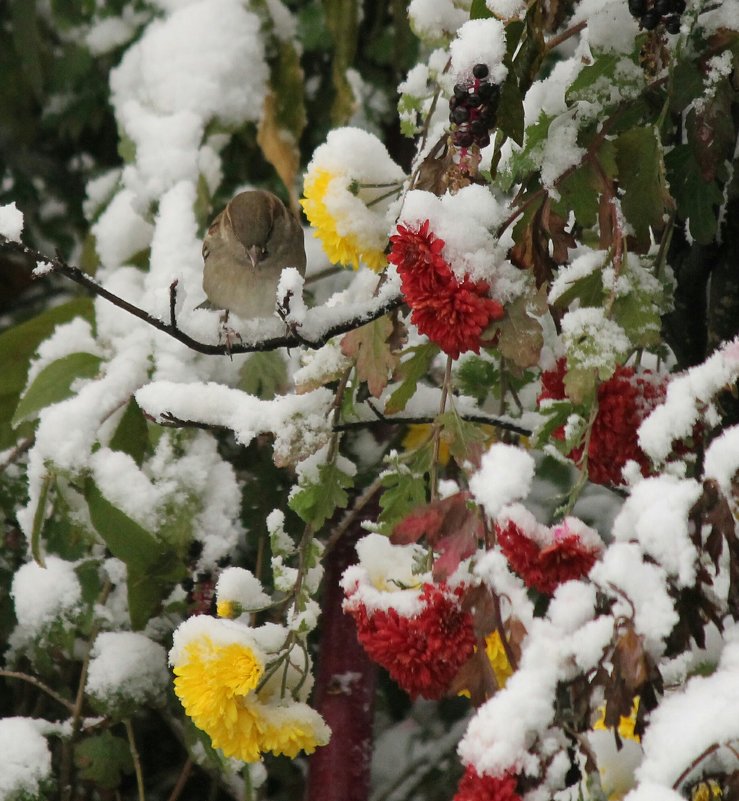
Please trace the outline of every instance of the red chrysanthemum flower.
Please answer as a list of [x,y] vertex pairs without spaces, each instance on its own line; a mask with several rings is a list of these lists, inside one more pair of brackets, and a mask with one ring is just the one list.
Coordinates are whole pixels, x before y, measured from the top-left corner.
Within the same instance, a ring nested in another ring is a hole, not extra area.
[[412,311],[411,320],[420,332],[437,344],[448,354],[454,358],[467,351],[479,352],[481,336],[492,320],[500,319],[505,314],[502,304],[489,296],[490,286],[485,280],[474,281],[467,276],[460,281],[442,255],[445,242],[429,231],[429,221],[427,220],[416,230],[399,225],[395,234],[389,238],[393,247],[387,259],[397,266],[403,294]]
[[473,765],[468,765],[459,785],[453,801],[521,801],[521,797],[517,791],[517,781],[514,775],[507,773],[500,777],[491,776],[478,774]]
[[362,603],[348,606],[357,626],[358,638],[370,658],[388,670],[391,677],[414,699],[419,695],[429,699],[441,699],[459,669],[473,654],[475,643],[472,616],[462,609],[459,602],[463,589],[459,587],[451,593],[444,584],[436,585],[426,583],[421,591],[422,611],[413,617],[403,617],[395,609],[368,611]]
[[[598,412],[592,429],[588,450],[588,473],[590,480],[596,483],[618,485],[623,483],[622,470],[628,460],[633,460],[638,463],[644,477],[650,473],[650,461],[638,445],[637,431],[645,417],[664,400],[667,382],[665,378],[649,370],[636,372],[631,367],[617,367],[613,376],[598,386]],[[542,374],[542,391],[539,397],[539,403],[546,399],[562,400],[566,397],[563,379],[566,373],[565,359],[559,359],[555,369]],[[582,456],[582,447],[571,450],[567,457],[578,463]],[[554,437],[563,438],[562,429],[554,432]]]
[[526,585],[535,589],[544,594],[551,595],[558,586],[567,581],[581,578],[587,575],[598,557],[601,547],[593,542],[584,542],[578,533],[570,528],[566,522],[553,528],[551,532],[552,539],[550,543],[542,547],[535,541],[514,521],[509,520],[504,526],[496,526],[498,542],[512,569],[522,578]]

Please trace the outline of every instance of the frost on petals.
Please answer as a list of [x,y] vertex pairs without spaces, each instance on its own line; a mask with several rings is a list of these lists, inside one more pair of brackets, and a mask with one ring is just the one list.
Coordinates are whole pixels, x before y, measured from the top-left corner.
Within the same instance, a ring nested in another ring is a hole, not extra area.
[[472,351],[478,354],[483,333],[492,321],[500,319],[504,316],[503,304],[489,296],[490,286],[485,280],[474,281],[467,275],[460,281],[442,254],[445,242],[429,230],[430,224],[427,219],[416,229],[399,225],[395,234],[389,238],[393,247],[387,259],[396,266],[401,279],[402,292],[412,311],[411,320],[419,331],[441,347],[447,354],[456,359],[463,352]]
[[453,801],[521,801],[521,797],[517,791],[517,782],[514,775],[507,773],[501,777],[478,774],[473,765],[468,765],[464,775],[461,780]]
[[512,569],[521,577],[526,585],[550,596],[558,586],[567,581],[584,577],[588,574],[602,550],[602,544],[596,532],[575,518],[568,517],[561,524],[548,528],[522,516],[500,521],[496,526],[497,540]]

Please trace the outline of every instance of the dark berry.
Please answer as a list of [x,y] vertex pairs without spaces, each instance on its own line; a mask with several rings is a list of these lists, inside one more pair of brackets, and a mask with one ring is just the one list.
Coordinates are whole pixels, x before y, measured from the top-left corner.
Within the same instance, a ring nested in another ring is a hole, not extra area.
[[646,10],[646,0],[628,0],[628,5],[630,13],[634,16],[638,18],[644,14]]
[[672,9],[672,4],[671,0],[655,0],[653,8],[660,16],[664,16],[670,13]]
[[478,146],[482,149],[490,144],[490,136],[486,134],[486,135],[480,137],[477,141]]
[[499,88],[496,84],[484,83],[479,86],[477,93],[484,100],[491,100],[496,99],[499,94]]
[[479,108],[479,119],[484,122],[489,128],[495,119],[496,115],[494,108],[492,106],[485,104]]
[[686,0],[673,0],[673,10],[676,14],[680,15],[685,11],[686,7]]
[[481,119],[477,119],[470,123],[470,130],[475,136],[479,136],[483,135],[487,133],[488,127]]
[[478,79],[483,79],[487,77],[489,73],[489,70],[487,65],[483,63],[479,63],[474,66],[472,72],[474,77]]
[[455,139],[455,144],[459,147],[468,147],[472,144],[473,140],[472,134],[468,132],[457,132]]
[[456,84],[453,90],[455,97],[459,100],[465,99],[468,95],[468,91],[467,87],[461,84]]
[[644,13],[641,18],[641,26],[648,31],[651,31],[655,29],[659,23],[661,18],[659,14],[653,9],[651,9]]
[[453,119],[451,120],[456,123],[461,123],[466,122],[469,118],[469,110],[463,107],[457,107],[454,111],[452,115]]
[[471,93],[473,94],[468,95],[467,101],[468,105],[474,108],[479,107],[482,103],[482,99],[479,94],[475,93]]
[[456,108],[459,102],[458,98],[454,96],[452,96],[449,100],[449,104],[450,110],[452,110]]
[[666,18],[664,22],[667,32],[674,35],[680,32],[681,25],[679,16],[673,15]]

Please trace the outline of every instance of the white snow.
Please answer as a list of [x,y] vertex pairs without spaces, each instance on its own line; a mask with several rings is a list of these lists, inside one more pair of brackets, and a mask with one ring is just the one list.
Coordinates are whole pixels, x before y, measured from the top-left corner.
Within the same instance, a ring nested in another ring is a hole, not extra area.
[[24,225],[24,219],[23,214],[17,207],[15,202],[0,206],[0,236],[3,236],[12,241],[20,242],[21,235]]
[[271,601],[270,597],[265,593],[261,583],[250,570],[239,567],[228,567],[220,574],[216,587],[216,595],[218,602],[225,601],[238,603],[244,611],[254,610],[268,606]]
[[167,668],[167,652],[162,646],[140,633],[123,631],[100,632],[94,643],[85,688],[87,693],[100,702],[114,707],[121,700],[134,703],[138,706],[163,703],[170,678]]
[[16,617],[25,637],[39,636],[47,626],[55,621],[72,618],[81,608],[82,592],[73,564],[53,555],[48,555],[45,559],[46,568],[32,561],[22,565],[13,576],[10,593],[14,603]]
[[482,506],[490,517],[496,517],[506,505],[526,497],[530,490],[535,471],[535,463],[530,454],[520,447],[496,443],[482,456],[480,469],[471,478],[469,483],[470,489],[477,502]]
[[36,721],[30,718],[20,717],[5,717],[0,720],[0,754],[2,754],[2,770],[0,770],[0,797],[3,801],[25,797],[34,798],[39,796],[42,783],[51,778],[51,754],[46,740],[39,731]]
[[479,63],[487,65],[489,69],[489,78],[492,83],[501,84],[505,79],[509,69],[503,64],[506,48],[505,26],[497,19],[477,19],[466,22],[458,29],[456,38],[452,42],[449,49],[452,61],[452,70],[459,80],[471,79],[473,67]]

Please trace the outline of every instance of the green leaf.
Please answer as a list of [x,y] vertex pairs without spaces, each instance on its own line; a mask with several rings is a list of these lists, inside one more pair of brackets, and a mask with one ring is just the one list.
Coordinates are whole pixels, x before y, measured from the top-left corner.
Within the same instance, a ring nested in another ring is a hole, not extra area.
[[129,613],[132,629],[137,630],[144,629],[152,617],[159,613],[161,603],[171,590],[172,583],[159,580],[147,571],[142,572],[129,566],[127,572],[127,597]]
[[603,289],[602,278],[600,269],[595,269],[594,271],[579,279],[573,282],[569,288],[559,295],[554,304],[558,308],[563,309],[567,309],[575,300],[579,300],[580,307],[595,307],[601,305],[603,298]]
[[558,183],[560,198],[553,206],[555,212],[566,219],[570,210],[574,213],[577,224],[584,228],[591,228],[595,226],[598,220],[599,200],[599,188],[597,176],[591,163],[583,163]]
[[672,194],[676,201],[678,212],[681,218],[688,220],[691,235],[699,244],[708,244],[714,240],[718,224],[717,208],[723,201],[723,195],[715,181],[707,182],[703,180],[698,163],[690,145],[677,145],[666,157],[667,174]]
[[23,73],[37,99],[42,98],[43,88],[43,76],[41,68],[41,43],[37,24],[38,14],[36,7],[36,0],[11,0],[11,29],[13,33],[15,51],[20,59],[23,69]]
[[470,461],[474,462],[476,457],[482,456],[482,447],[488,436],[481,428],[479,424],[466,421],[454,411],[449,411],[437,417],[437,422],[441,427],[441,439],[447,443],[451,455],[460,466],[465,462]]
[[133,761],[127,741],[105,730],[102,734],[88,737],[74,745],[74,760],[80,779],[93,783],[109,790],[115,790],[119,788],[123,774],[129,774],[133,772]]
[[0,334],[0,394],[20,393],[25,386],[29,360],[41,342],[51,334],[55,327],[79,316],[91,321],[93,317],[93,305],[91,299],[79,298],[48,310],[39,315]]
[[526,176],[535,170],[540,166],[541,149],[548,136],[550,126],[554,117],[541,111],[536,121],[525,130],[525,144],[521,150],[514,150],[506,166],[505,171],[501,173],[497,179],[498,186],[504,191],[508,191],[516,183],[523,182]]
[[331,35],[333,45],[332,80],[335,94],[331,110],[331,120],[334,125],[346,124],[354,110],[354,95],[346,76],[347,70],[353,65],[357,46],[359,23],[359,10],[357,0],[323,0],[322,4],[324,9],[326,25]]
[[[610,93],[615,82],[614,75],[616,67],[623,57],[619,54],[605,53],[599,53],[591,65],[583,67],[565,92],[565,100],[568,106],[580,100],[591,102],[598,100],[599,96],[606,90]],[[594,90],[594,86],[597,82],[599,88]]]
[[411,358],[401,362],[396,372],[397,376],[401,379],[401,384],[392,394],[385,405],[385,413],[389,415],[397,413],[405,409],[406,405],[415,392],[419,381],[426,375],[433,360],[439,352],[439,347],[431,343],[412,347],[405,350],[403,354],[412,353]]
[[661,148],[654,127],[637,127],[623,133],[615,141],[619,184],[623,194],[621,204],[624,215],[634,229],[640,249],[648,248],[650,241],[650,226],[656,230],[661,230],[667,195],[664,179],[664,167]]
[[473,0],[470,9],[470,20],[491,18],[493,16],[491,12],[488,8],[485,0]]
[[462,394],[475,398],[480,405],[500,382],[500,376],[498,368],[494,362],[477,356],[467,356],[458,365],[455,377],[455,385]]
[[282,355],[278,350],[269,352],[257,352],[252,354],[243,365],[240,374],[239,388],[250,394],[265,400],[270,400],[286,391],[288,384],[288,379],[286,363]]
[[98,374],[102,361],[100,357],[84,352],[70,354],[49,364],[41,370],[30,386],[22,396],[11,422],[14,428],[24,421],[35,418],[42,409],[62,401],[73,395],[72,384],[79,379],[92,379]]
[[113,555],[123,561],[129,568],[141,573],[152,571],[160,565],[166,553],[166,546],[152,534],[107,500],[92,479],[85,481],[85,495],[93,525]]
[[137,465],[141,466],[151,444],[149,438],[148,424],[144,415],[134,398],[131,398],[118,425],[114,434],[110,441],[109,446],[112,450],[119,451],[127,454],[133,458]]
[[533,447],[537,448],[541,448],[548,444],[552,441],[554,432],[565,425],[569,416],[573,413],[574,409],[573,404],[568,400],[559,400],[553,401],[549,400],[546,404],[539,409],[540,414],[545,418],[544,422],[538,426],[533,435],[532,442]]
[[396,524],[413,510],[427,502],[427,485],[425,475],[430,468],[431,454],[431,446],[429,442],[419,450],[408,464],[401,462],[397,452],[388,458],[389,466],[383,470],[381,482],[384,489],[379,499],[380,511],[378,522],[382,532],[389,535]]
[[524,143],[524,114],[523,99],[514,75],[510,73],[502,87],[497,116],[497,127],[521,147]]
[[318,469],[318,479],[316,483],[309,483],[299,487],[297,491],[289,498],[288,504],[292,510],[298,514],[303,521],[317,530],[332,516],[337,508],[346,508],[348,501],[347,489],[353,486],[353,479],[332,463],[321,465]]

